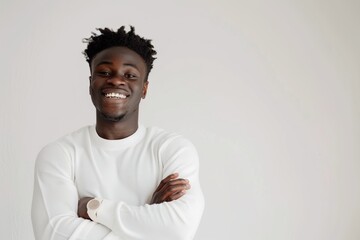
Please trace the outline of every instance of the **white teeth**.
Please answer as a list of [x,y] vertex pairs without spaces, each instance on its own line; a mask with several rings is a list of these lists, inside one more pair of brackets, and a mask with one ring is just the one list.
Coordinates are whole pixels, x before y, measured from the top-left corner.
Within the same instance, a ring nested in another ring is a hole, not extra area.
[[104,95],[108,98],[116,98],[125,99],[126,97],[126,95],[119,93],[107,93]]

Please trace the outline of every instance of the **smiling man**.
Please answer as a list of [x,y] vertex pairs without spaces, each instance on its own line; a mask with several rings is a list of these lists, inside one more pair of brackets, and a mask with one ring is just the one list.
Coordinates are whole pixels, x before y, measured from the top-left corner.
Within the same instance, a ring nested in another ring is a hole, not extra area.
[[84,54],[89,64],[91,73],[89,91],[96,110],[96,124],[84,127],[45,146],[38,155],[35,168],[35,180],[32,207],[32,222],[36,240],[62,240],[67,239],[80,240],[115,239],[182,240],[193,239],[201,218],[204,207],[204,201],[199,182],[199,162],[196,150],[190,142],[178,134],[170,133],[156,127],[145,127],[138,122],[140,100],[146,97],[148,86],[148,77],[153,65],[156,53],[150,41],[135,34],[133,26],[128,32],[122,27],[115,31],[108,29],[99,29],[100,34],[94,34],[85,41],[89,44]]

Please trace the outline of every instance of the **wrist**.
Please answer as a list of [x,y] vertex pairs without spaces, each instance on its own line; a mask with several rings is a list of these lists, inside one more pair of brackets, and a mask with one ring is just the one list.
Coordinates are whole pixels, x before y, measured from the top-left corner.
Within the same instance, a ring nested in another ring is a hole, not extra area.
[[98,215],[98,211],[100,207],[103,200],[104,199],[98,198],[94,198],[89,201],[88,201],[86,205],[87,213],[90,219],[94,221],[96,221]]

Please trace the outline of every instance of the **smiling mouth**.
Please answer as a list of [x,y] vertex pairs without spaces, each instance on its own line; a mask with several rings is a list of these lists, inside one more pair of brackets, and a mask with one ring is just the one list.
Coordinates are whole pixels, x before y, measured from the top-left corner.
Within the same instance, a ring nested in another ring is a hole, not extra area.
[[128,97],[125,95],[120,93],[116,93],[112,92],[113,93],[107,93],[103,95],[107,98],[110,98],[115,99],[113,98],[118,99],[125,99]]

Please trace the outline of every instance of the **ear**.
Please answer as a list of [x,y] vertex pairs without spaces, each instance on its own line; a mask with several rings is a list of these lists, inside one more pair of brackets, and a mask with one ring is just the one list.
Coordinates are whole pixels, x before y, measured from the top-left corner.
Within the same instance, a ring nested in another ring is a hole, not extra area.
[[147,93],[148,85],[149,83],[147,79],[144,83],[143,87],[142,98],[143,99],[145,99]]
[[89,77],[89,93],[91,96],[91,83],[92,79],[90,75]]

